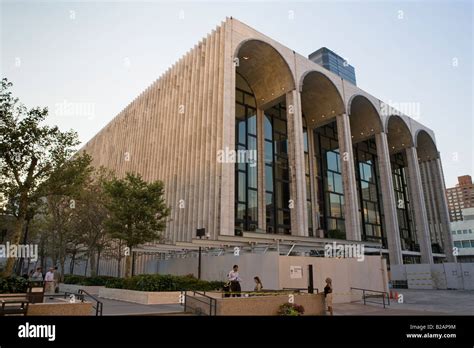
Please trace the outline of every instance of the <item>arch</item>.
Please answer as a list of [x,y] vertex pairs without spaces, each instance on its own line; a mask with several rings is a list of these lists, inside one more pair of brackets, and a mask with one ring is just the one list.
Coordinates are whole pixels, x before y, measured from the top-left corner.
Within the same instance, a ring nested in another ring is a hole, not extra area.
[[308,128],[316,128],[326,123],[336,117],[336,115],[345,113],[345,108],[343,99],[336,86],[324,73],[314,70],[312,70],[304,73],[300,83],[302,111],[306,118]]
[[386,126],[386,130],[389,149],[390,153],[396,153],[401,151],[406,148],[414,146],[413,136],[409,126],[404,119],[404,118],[398,115],[391,115],[387,117]]
[[434,140],[430,134],[426,130],[422,129],[418,129],[415,134],[415,144],[417,151],[418,157],[420,161],[427,161],[435,159],[439,157],[439,153]]
[[280,98],[288,92],[295,89],[295,82],[293,74],[287,62],[279,51],[274,47],[268,43],[258,39],[250,39],[242,41],[237,47],[234,56],[234,60],[236,67],[236,72],[243,76],[254,92],[258,106],[269,103]]
[[367,139],[383,131],[383,123],[379,113],[373,103],[366,97],[362,95],[356,94],[351,97],[348,104],[350,125],[354,144]]

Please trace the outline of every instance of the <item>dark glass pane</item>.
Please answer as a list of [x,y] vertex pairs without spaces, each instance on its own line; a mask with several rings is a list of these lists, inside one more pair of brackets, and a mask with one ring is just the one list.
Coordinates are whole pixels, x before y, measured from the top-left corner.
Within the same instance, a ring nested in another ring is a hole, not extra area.
[[243,202],[247,201],[246,200],[245,192],[246,188],[246,177],[245,173],[239,172],[238,175],[238,201]]
[[334,191],[338,193],[343,193],[342,181],[342,177],[340,174],[334,173]]
[[363,181],[361,181],[361,187],[363,200],[369,200],[370,198],[370,191],[369,184],[367,182]]
[[337,155],[333,152],[327,152],[327,163],[328,169],[329,169],[333,171],[338,171],[337,159]]
[[238,204],[237,209],[237,219],[241,220],[245,220],[245,208],[246,208],[245,204]]
[[334,192],[335,186],[334,184],[333,173],[328,171],[327,174],[327,190],[333,192]]
[[273,122],[274,131],[277,132],[285,134],[287,133],[286,125],[286,121],[274,117]]
[[[246,164],[245,160],[241,161],[241,157],[242,158],[246,156],[239,156],[239,153],[246,153],[246,150],[245,146],[238,145],[238,150],[236,156],[236,160],[238,164],[238,169],[244,171],[246,171],[247,164]],[[241,152],[244,151],[245,151],[245,152]]]
[[270,166],[266,165],[265,168],[265,185],[266,191],[271,192],[273,192],[273,168]]
[[333,217],[342,217],[340,202],[339,195],[334,194],[330,194],[330,215]]
[[255,190],[248,190],[248,212],[250,221],[257,221],[258,211],[257,209],[258,205],[257,191]]
[[247,148],[250,150],[257,150],[257,138],[253,136],[248,136],[248,144]]
[[[256,123],[256,116],[254,112],[251,112],[249,116],[247,121],[248,127],[248,133],[251,134],[256,135],[257,130]],[[255,110],[249,109],[249,111],[253,111]]]
[[273,138],[272,131],[272,127],[271,122],[268,116],[265,116],[264,121],[264,129],[265,139],[272,140]]
[[266,141],[265,142],[265,161],[266,163],[270,163],[273,162],[273,143]]
[[376,185],[374,184],[370,184],[370,200],[375,202],[378,201]]
[[251,167],[253,166],[248,165],[248,187],[253,188],[257,188],[257,167],[255,166]]

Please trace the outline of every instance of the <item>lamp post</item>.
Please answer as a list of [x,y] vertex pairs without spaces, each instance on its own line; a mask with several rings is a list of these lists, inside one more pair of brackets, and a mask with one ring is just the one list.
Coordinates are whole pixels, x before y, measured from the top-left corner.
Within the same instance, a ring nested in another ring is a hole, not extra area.
[[[201,261],[202,251],[201,246],[199,246],[198,257],[198,278],[200,281],[201,277]],[[199,239],[202,239],[203,236],[205,236],[205,228],[201,228],[196,230],[196,234]]]

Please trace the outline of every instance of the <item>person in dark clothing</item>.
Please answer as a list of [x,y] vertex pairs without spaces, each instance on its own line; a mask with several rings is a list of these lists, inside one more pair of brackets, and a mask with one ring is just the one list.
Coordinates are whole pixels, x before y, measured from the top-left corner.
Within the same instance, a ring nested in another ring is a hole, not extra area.
[[330,313],[330,315],[333,315],[333,294],[332,281],[330,277],[326,278],[326,286],[324,287],[324,291],[326,302],[328,309],[327,309]]
[[230,283],[230,287],[231,293],[237,293],[232,295],[232,297],[240,297],[241,295],[241,287],[240,285],[241,279],[239,275],[238,269],[238,265],[234,265],[232,270],[230,271],[228,275],[228,279]]

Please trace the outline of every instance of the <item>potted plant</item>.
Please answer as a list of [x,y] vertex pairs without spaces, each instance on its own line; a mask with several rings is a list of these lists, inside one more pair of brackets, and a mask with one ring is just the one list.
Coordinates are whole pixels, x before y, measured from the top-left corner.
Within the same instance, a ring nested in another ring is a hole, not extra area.
[[292,303],[285,303],[281,305],[280,305],[278,313],[278,315],[283,316],[300,316],[304,314],[304,308],[303,306]]

